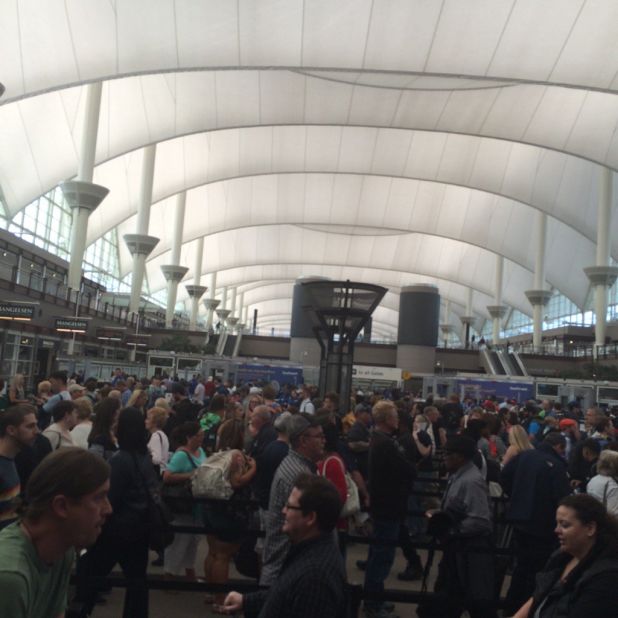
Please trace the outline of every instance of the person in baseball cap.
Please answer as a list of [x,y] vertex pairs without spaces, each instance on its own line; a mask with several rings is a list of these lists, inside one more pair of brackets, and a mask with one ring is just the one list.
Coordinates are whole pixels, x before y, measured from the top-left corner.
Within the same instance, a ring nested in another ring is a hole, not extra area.
[[565,457],[569,460],[573,448],[577,442],[582,438],[576,420],[569,418],[564,418],[559,421],[559,430],[566,440],[566,446]]
[[85,392],[85,387],[79,384],[73,384],[68,387],[68,391],[70,395],[72,400],[74,400],[84,396]]

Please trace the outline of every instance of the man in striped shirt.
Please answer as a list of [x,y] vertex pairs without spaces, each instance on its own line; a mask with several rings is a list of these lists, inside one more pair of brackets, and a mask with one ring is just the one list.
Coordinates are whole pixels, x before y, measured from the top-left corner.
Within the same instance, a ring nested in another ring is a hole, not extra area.
[[322,428],[312,416],[298,414],[291,417],[288,422],[288,435],[290,442],[290,450],[277,469],[270,490],[269,506],[264,518],[265,535],[260,586],[271,586],[276,581],[290,546],[290,540],[282,530],[284,519],[283,509],[300,473],[316,473],[316,463],[321,459],[324,449],[324,434]]

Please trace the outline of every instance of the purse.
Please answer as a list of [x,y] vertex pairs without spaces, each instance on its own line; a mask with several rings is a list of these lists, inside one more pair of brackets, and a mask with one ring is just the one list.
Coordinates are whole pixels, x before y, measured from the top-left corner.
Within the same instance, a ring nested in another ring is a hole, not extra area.
[[348,517],[360,512],[361,509],[359,491],[357,485],[348,472],[345,472],[345,476],[347,491],[346,501],[342,507],[341,516],[344,517]]
[[173,515],[167,506],[161,501],[155,501],[153,497],[149,494],[148,523],[148,534],[149,548],[156,552],[161,552],[173,542],[174,538],[174,533],[170,526],[173,519]]
[[217,499],[222,500],[229,500],[234,493],[230,480],[230,469],[234,455],[240,451],[233,449],[232,450],[220,451],[210,455],[206,461],[200,465],[192,480],[193,495],[196,497]]
[[[183,482],[169,485],[164,483],[161,492],[161,496],[163,501],[174,515],[192,514],[194,505],[192,490],[192,478]],[[190,455],[184,451],[194,470],[198,467],[197,466]]]
[[[358,487],[348,472],[346,471],[344,466],[344,476],[346,484],[346,491],[347,493],[345,502],[342,507],[340,517],[345,518],[353,515],[361,511],[360,499]],[[330,459],[338,459],[333,456],[329,456],[324,463],[324,471]]]
[[133,459],[136,468],[147,498],[147,511],[148,545],[150,549],[157,552],[161,552],[173,542],[174,538],[174,533],[171,528],[171,523],[173,519],[173,515],[169,508],[161,499],[158,493],[154,494],[149,488],[143,475],[139,468],[138,463],[134,455]]

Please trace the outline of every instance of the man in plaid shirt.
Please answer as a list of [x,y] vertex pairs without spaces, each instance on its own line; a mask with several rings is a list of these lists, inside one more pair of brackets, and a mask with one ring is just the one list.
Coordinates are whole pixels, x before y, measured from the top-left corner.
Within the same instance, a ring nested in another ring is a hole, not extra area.
[[303,473],[297,479],[283,509],[285,519],[283,529],[292,544],[276,581],[270,589],[243,595],[233,591],[228,594],[222,606],[215,606],[214,610],[228,615],[243,610],[248,614],[255,615],[259,610],[259,618],[279,618],[283,616],[293,616],[297,618],[342,618],[346,616],[345,571],[343,560],[333,534],[342,507],[339,494],[333,484],[323,477]]

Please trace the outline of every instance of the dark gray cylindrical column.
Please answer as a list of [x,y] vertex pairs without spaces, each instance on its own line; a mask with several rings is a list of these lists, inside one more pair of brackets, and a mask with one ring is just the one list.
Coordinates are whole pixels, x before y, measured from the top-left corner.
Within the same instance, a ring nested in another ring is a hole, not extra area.
[[290,332],[290,360],[311,367],[320,367],[321,351],[320,346],[313,332],[313,324],[309,313],[302,308],[310,303],[302,284],[311,281],[324,281],[328,278],[315,276],[316,277],[302,277],[296,280],[293,290],[292,308]]
[[402,288],[400,296],[399,322],[397,344],[428,346],[436,347],[438,341],[440,300],[440,295],[437,287],[429,285],[417,285]]
[[440,304],[440,297],[438,287],[431,285],[415,285],[402,288],[400,296],[400,303],[397,348],[397,367],[407,371],[427,373],[433,373],[435,364],[435,349],[438,341]]
[[291,338],[314,338],[312,321],[308,313],[304,311],[303,307],[310,303],[309,301],[302,283],[313,280],[318,280],[318,278],[309,278],[305,279],[298,279],[295,283],[293,289],[292,309],[290,333]]

